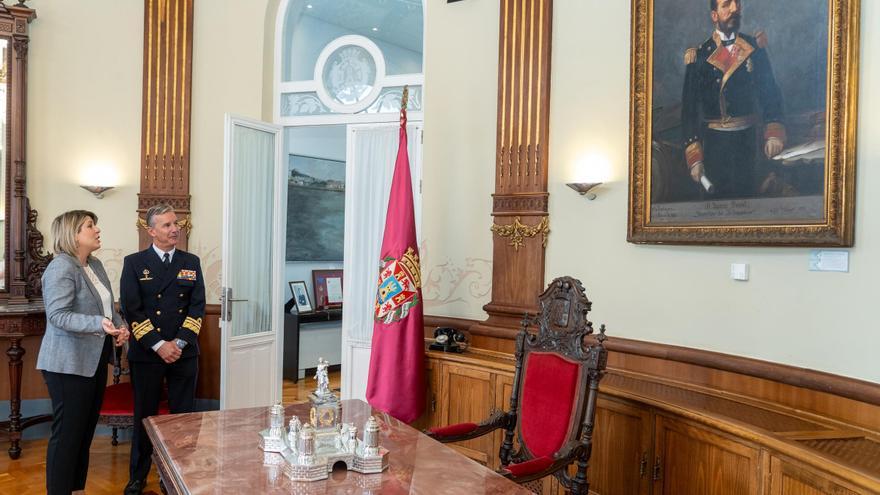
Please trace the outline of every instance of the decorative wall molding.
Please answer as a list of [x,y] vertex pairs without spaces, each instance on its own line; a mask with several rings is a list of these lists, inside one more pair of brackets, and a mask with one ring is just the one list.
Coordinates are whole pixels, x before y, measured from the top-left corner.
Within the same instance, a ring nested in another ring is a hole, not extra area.
[[548,209],[549,193],[530,193],[512,194],[508,195],[504,194],[493,194],[493,212],[494,216],[504,216],[504,214],[513,215],[527,213],[535,215],[547,214]]
[[452,311],[461,314],[477,314],[481,312],[480,307],[491,291],[492,275],[492,259],[467,257],[462,260],[446,258],[442,260],[434,260],[432,256],[431,242],[425,238],[420,244],[420,251],[423,269],[422,294],[426,309],[433,311]]
[[27,272],[26,276],[27,282],[26,289],[26,293],[29,298],[42,298],[42,292],[41,277],[46,267],[53,257],[51,253],[44,253],[44,241],[42,233],[37,229],[36,224],[38,215],[37,211],[30,208],[29,199],[25,199],[27,215],[26,231],[27,245]]
[[550,232],[549,225],[549,218],[546,216],[542,217],[540,223],[533,226],[522,224],[518,215],[512,224],[508,224],[500,225],[495,222],[490,229],[493,233],[502,238],[507,239],[511,239],[509,245],[513,247],[514,251],[518,251],[523,246],[526,239],[542,234],[542,247],[546,248],[548,236]]

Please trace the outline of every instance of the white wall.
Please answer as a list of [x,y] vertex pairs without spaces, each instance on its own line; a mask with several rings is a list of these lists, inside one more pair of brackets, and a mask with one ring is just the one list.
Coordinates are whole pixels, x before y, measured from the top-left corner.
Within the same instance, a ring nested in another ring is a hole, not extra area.
[[481,307],[489,301],[491,282],[491,195],[494,191],[494,175],[497,96],[499,1],[466,1],[453,4],[429,1],[426,6],[423,183],[422,243],[421,247],[423,295],[426,313],[481,319],[486,317]]
[[224,114],[229,113],[240,116],[257,119],[261,118],[263,71],[272,69],[264,66],[263,49],[264,44],[263,33],[268,0],[256,0],[244,2],[232,0],[211,0],[211,2],[196,2],[194,9],[193,69],[190,189],[194,228],[189,240],[189,250],[200,256],[207,284],[206,289],[208,303],[219,303],[220,286],[221,252],[224,133]]
[[[871,89],[880,84],[880,32],[880,2],[862,2],[856,229],[856,246],[850,250],[851,273],[807,272],[808,249],[634,245],[626,242],[630,56],[630,3],[563,0],[554,3],[550,140],[550,234],[546,266],[546,281],[566,273],[582,279],[593,302],[593,321],[607,323],[610,335],[694,347],[795,365],[880,382],[880,366],[876,366],[880,335],[869,310],[875,302],[880,262],[874,255],[880,247],[880,198],[871,193],[880,187],[875,165],[880,157],[880,142],[872,138],[880,133],[880,97]],[[489,212],[495,138],[478,126],[494,129],[497,37],[497,2],[464,2],[431,9],[426,36],[426,78],[425,195],[425,225],[430,225],[428,271],[442,260],[464,267],[468,257],[490,252]],[[609,157],[611,182],[601,187],[597,200],[589,202],[564,186],[575,178],[577,160],[592,152]],[[486,296],[440,307],[445,315],[475,317]],[[751,281],[737,283],[728,278],[730,262],[745,262],[751,265]],[[453,42],[458,38],[467,38],[468,49]],[[460,227],[463,234],[452,236],[453,226]]]
[[[73,2],[34,0],[27,4],[37,11],[37,19],[31,23],[31,41],[29,47],[28,127],[28,193],[32,207],[40,213],[38,227],[51,247],[50,222],[58,213],[75,208],[91,209],[98,215],[104,248],[96,254],[103,260],[117,294],[123,256],[137,250],[136,212],[139,187],[143,45],[143,1],[84,0]],[[193,86],[190,178],[194,227],[188,249],[201,257],[209,303],[219,302],[223,143],[223,118],[225,111],[258,119],[262,113],[263,37],[267,0],[248,1],[212,0],[210,5],[200,3],[194,6]],[[117,175],[117,187],[99,201],[78,186],[94,164],[108,168],[111,175]]]
[[[28,3],[39,15],[30,25],[27,118],[27,189],[32,208],[39,212],[37,227],[44,235],[46,248],[51,249],[50,225],[54,216],[71,209],[86,209],[95,212],[99,219],[103,248],[97,254],[103,261],[113,284],[114,293],[118,295],[118,280],[124,256],[138,249],[135,216],[139,186],[143,28],[143,2],[115,2],[103,0],[86,0],[75,2],[36,0]],[[77,185],[85,183],[87,174],[95,167],[109,169],[107,173],[115,176],[116,188],[99,200]]]
[[[556,1],[554,15],[550,151],[551,234],[547,254],[547,279],[566,273],[582,278],[594,303],[594,321],[608,323],[612,335],[708,349],[807,367],[880,382],[880,368],[875,363],[880,340],[868,315],[880,276],[880,261],[871,256],[880,246],[879,198],[880,178],[873,165],[880,157],[880,97],[871,89],[880,85],[880,32],[880,2],[862,2],[856,237],[849,274],[806,272],[808,249],[641,246],[626,243],[630,19],[629,2]],[[138,1],[82,0],[75,2],[32,0],[40,17],[31,25],[28,145],[28,191],[33,207],[41,213],[39,228],[46,234],[53,215],[76,206],[94,209],[100,218],[105,248],[101,254],[113,272],[124,254],[137,249],[134,225],[139,160],[143,5]],[[422,250],[426,312],[481,319],[491,280],[491,196],[494,182],[498,25],[498,1],[470,1],[455,3],[431,2],[427,5],[425,38],[424,239]],[[194,228],[189,246],[202,257],[208,281],[209,302],[216,303],[218,293],[223,130],[224,111],[252,117],[267,115],[266,79],[272,70],[262,49],[274,24],[266,11],[268,0],[250,1],[215,0],[195,5],[191,184]],[[599,190],[599,198],[590,203],[563,186],[572,178],[574,161],[591,150],[609,156],[613,181]],[[79,171],[93,158],[116,163],[121,186],[99,202],[77,187]],[[737,284],[726,278],[730,262],[750,262],[753,280]]]

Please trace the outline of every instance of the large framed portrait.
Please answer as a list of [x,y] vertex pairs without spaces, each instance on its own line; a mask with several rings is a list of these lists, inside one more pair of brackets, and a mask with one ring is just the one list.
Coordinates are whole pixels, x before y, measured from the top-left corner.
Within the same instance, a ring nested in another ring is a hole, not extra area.
[[632,0],[630,178],[628,241],[638,243],[821,246],[849,246],[853,245],[855,175],[859,0]]

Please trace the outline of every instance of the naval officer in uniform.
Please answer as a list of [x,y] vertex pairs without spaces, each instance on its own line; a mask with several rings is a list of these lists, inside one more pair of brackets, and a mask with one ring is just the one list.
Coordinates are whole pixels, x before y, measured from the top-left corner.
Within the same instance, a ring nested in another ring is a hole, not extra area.
[[193,412],[199,353],[198,337],[205,311],[205,288],[199,257],[175,248],[180,235],[176,215],[171,205],[161,204],[151,207],[146,214],[147,231],[152,239],[151,247],[125,257],[120,285],[120,302],[125,316],[131,326],[131,340],[128,355],[131,368],[131,379],[134,392],[134,430],[130,462],[130,478],[125,490],[126,495],[142,493],[151,464],[152,447],[141,420],[157,413],[164,387],[167,383],[169,409],[171,413]]
[[688,49],[685,54],[686,69],[682,100],[682,122],[686,160],[692,180],[702,183],[707,191],[712,186],[712,196],[718,199],[753,196],[756,189],[755,167],[757,156],[758,133],[763,126],[763,153],[768,159],[783,151],[786,136],[781,92],[775,80],[766,50],[766,36],[761,32],[752,37],[739,32],[742,7],[742,0],[709,0],[710,16],[715,27],[712,36],[698,47]]

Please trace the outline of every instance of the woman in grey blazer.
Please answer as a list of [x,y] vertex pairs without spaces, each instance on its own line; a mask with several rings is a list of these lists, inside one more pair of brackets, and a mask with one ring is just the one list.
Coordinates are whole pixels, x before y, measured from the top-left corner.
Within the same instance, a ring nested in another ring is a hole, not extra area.
[[46,461],[46,485],[48,494],[66,494],[84,490],[88,468],[90,446],[95,429],[107,379],[107,366],[114,345],[122,345],[128,338],[129,332],[119,314],[114,310],[111,285],[101,262],[90,254],[101,247],[100,234],[95,213],[83,210],[73,210],[58,216],[52,223],[55,257],[48,265],[42,277],[43,296],[47,323],[36,366],[43,374],[53,406],[53,419]]

